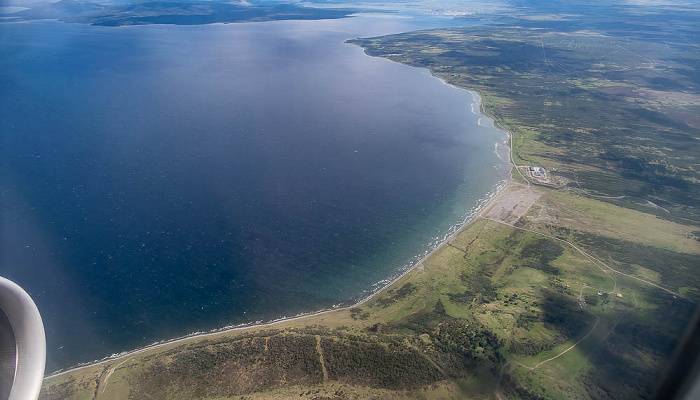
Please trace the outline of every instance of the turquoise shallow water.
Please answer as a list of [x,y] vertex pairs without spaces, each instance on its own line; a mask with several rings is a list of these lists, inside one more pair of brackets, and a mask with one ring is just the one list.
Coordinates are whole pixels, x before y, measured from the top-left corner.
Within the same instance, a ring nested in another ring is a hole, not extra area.
[[316,310],[360,298],[397,273],[463,219],[507,174],[506,164],[493,151],[505,138],[502,132],[478,124],[471,93],[447,86],[424,71],[364,55],[360,48],[342,42],[349,38],[455,24],[444,18],[365,16],[350,19],[199,26],[154,26],[103,28],[49,21],[0,25],[0,224],[0,274],[18,282],[35,298],[45,321],[48,345],[48,371],[187,333]]

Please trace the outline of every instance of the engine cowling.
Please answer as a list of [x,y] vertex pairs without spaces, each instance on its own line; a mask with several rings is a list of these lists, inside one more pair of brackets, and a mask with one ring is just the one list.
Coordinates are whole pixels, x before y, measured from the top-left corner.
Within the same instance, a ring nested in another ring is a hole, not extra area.
[[42,320],[37,307],[29,295],[19,286],[6,278],[0,277],[0,400],[32,400],[38,398],[44,374],[46,355],[45,333]]

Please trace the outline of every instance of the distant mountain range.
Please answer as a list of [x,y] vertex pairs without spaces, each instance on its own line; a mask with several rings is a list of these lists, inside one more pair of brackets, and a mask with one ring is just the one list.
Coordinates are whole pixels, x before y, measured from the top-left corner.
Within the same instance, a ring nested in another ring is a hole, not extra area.
[[55,19],[67,22],[88,23],[95,25],[112,26],[154,24],[167,24],[190,25],[233,22],[248,22],[253,21],[331,19],[346,17],[357,11],[346,9],[328,9],[305,7],[293,4],[266,3],[256,4],[207,1],[170,1],[148,0],[125,4],[114,4],[106,5],[80,0],[61,0],[54,3],[41,4],[25,10],[6,15],[6,21],[49,19]]

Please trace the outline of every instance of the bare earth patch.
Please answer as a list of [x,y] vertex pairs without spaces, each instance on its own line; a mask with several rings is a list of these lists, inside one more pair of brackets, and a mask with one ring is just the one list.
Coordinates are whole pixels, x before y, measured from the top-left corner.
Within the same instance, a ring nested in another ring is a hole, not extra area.
[[513,225],[519,220],[542,195],[543,193],[525,185],[513,182],[506,186],[491,205],[483,211],[482,216],[486,218]]

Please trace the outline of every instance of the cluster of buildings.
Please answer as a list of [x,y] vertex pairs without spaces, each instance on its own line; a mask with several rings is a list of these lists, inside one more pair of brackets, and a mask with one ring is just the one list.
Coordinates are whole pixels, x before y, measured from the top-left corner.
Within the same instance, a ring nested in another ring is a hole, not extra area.
[[547,179],[547,173],[545,169],[541,167],[538,167],[528,166],[527,169],[528,174],[536,179],[546,181]]

